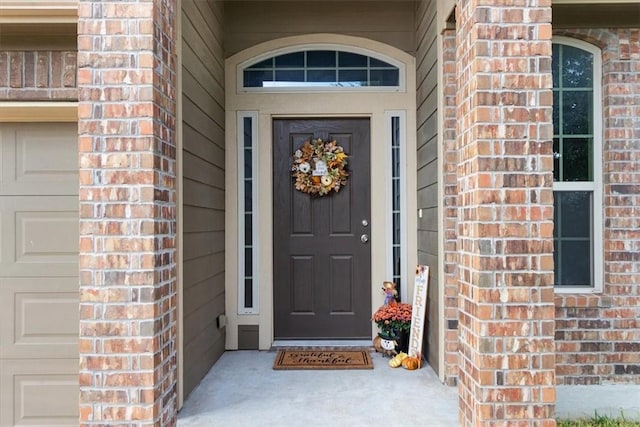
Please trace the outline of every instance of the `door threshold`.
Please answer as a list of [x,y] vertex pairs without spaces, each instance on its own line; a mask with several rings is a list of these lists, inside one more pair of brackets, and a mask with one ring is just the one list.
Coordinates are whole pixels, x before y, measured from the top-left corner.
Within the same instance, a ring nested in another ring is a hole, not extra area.
[[272,345],[272,349],[276,350],[286,348],[316,348],[320,347],[337,348],[355,348],[372,347],[372,340],[275,340]]

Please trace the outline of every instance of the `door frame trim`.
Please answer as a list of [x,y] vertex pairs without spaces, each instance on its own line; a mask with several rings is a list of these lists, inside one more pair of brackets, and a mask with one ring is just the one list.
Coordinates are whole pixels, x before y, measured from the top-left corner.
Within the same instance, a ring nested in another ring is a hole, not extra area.
[[[274,40],[242,51],[226,60],[226,166],[225,198],[226,306],[227,316],[226,349],[238,349],[238,325],[259,325],[259,349],[270,349],[273,343],[273,221],[272,208],[272,118],[330,118],[369,117],[371,129],[371,224],[387,224],[387,193],[376,190],[387,186],[386,173],[377,173],[378,170],[386,171],[386,147],[390,137],[386,131],[386,119],[388,112],[405,112],[405,137],[407,153],[416,151],[415,58],[393,47],[363,38],[331,34],[315,34]],[[406,90],[397,92],[303,93],[237,93],[237,67],[252,57],[279,49],[313,44],[354,46],[373,51],[405,64]],[[259,313],[244,315],[238,314],[238,290],[239,276],[237,231],[239,223],[238,200],[238,130],[238,114],[255,110],[258,114],[258,170],[253,174],[260,177],[257,183],[258,207],[260,214],[258,233],[260,243],[256,275],[259,279]],[[380,238],[371,239],[372,269],[372,308],[383,303],[383,295],[379,291],[381,284],[389,276],[387,258],[391,245],[387,242],[386,231],[380,230]],[[416,264],[416,199],[408,197],[404,219],[407,225],[405,269],[410,273]],[[416,194],[416,156],[406,156],[406,194]],[[402,297],[411,299],[411,288]],[[374,336],[377,327],[372,323],[371,330]]]

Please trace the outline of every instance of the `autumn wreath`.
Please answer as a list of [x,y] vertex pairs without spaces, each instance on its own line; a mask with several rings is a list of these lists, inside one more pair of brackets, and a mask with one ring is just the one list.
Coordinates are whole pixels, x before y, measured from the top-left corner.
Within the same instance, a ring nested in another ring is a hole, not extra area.
[[346,168],[348,156],[335,140],[329,141],[324,141],[319,138],[310,141],[306,141],[300,149],[296,150],[293,156],[292,175],[295,180],[295,188],[300,191],[314,195],[325,195],[331,192],[332,190],[337,192],[346,184],[348,175]]

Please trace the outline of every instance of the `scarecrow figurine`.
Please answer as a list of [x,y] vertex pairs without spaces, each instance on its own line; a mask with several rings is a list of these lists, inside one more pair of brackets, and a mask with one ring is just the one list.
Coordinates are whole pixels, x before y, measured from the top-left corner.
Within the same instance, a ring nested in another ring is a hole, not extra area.
[[398,292],[397,292],[395,283],[387,281],[385,281],[382,288],[385,294],[385,296],[384,305],[388,305],[392,303],[397,301],[397,298]]

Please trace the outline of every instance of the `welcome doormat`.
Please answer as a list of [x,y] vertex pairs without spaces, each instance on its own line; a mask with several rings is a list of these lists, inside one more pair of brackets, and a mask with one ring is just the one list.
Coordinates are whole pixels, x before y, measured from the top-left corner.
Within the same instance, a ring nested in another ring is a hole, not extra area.
[[275,370],[325,370],[348,369],[373,369],[372,359],[368,351],[362,350],[279,350],[276,356],[273,368]]

